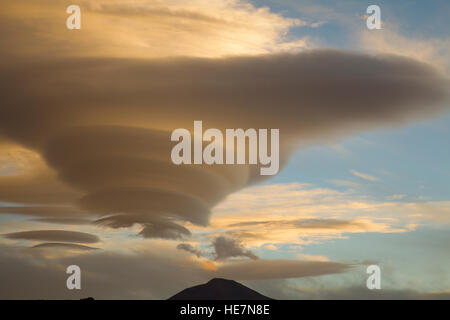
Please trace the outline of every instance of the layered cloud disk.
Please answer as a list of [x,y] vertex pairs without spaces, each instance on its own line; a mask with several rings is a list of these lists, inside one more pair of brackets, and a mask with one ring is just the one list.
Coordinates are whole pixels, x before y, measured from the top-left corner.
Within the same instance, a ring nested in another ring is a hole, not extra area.
[[[20,66],[3,66],[1,80],[4,103],[1,109],[1,130],[4,137],[39,154],[47,166],[17,175],[1,177],[0,186],[8,184],[12,196],[2,195],[4,202],[22,202],[17,196],[28,186],[38,183],[44,188],[51,186],[59,193],[69,186],[68,192],[55,200],[74,198],[64,204],[75,206],[70,215],[90,213],[97,217],[109,216],[105,221],[115,227],[129,226],[135,223],[147,224],[153,230],[142,235],[175,238],[189,233],[174,223],[174,219],[201,225],[207,225],[211,208],[229,194],[260,179],[257,168],[253,166],[174,166],[170,160],[171,144],[169,140],[171,130],[180,127],[191,129],[194,120],[200,119],[210,128],[279,128],[281,133],[281,162],[286,163],[290,154],[298,145],[317,139],[328,139],[370,128],[401,123],[438,112],[447,97],[445,81],[424,64],[396,57],[375,57],[329,50],[317,50],[297,54],[209,59],[186,58],[146,60],[90,59],[64,59],[52,61],[26,61]],[[51,200],[28,195],[23,203],[34,197],[36,204],[53,205]],[[49,180],[53,172],[57,173],[56,181]],[[10,186],[18,183],[17,195]],[[24,213],[40,210],[26,207]],[[155,229],[165,229],[170,231],[159,233]],[[38,187],[36,193],[43,193]]]
[[[170,161],[169,132],[178,127],[191,128],[193,120],[200,119],[209,127],[224,128],[281,128],[281,161],[286,163],[291,152],[299,145],[314,139],[325,139],[383,125],[390,125],[437,113],[447,97],[446,82],[427,65],[410,60],[387,56],[374,57],[353,53],[328,50],[319,50],[300,53],[205,59],[198,58],[110,59],[115,55],[104,52],[101,58],[76,58],[85,55],[78,50],[80,44],[77,39],[70,45],[62,39],[54,40],[38,32],[27,35],[35,40],[33,48],[45,52],[48,44],[73,49],[70,53],[62,51],[56,59],[46,59],[39,55],[26,54],[2,65],[1,90],[4,102],[0,111],[0,127],[8,147],[17,143],[34,157],[28,169],[17,174],[1,177],[2,201],[38,204],[38,207],[24,207],[2,208],[3,212],[48,216],[65,215],[71,218],[81,215],[92,215],[111,227],[126,227],[138,222],[144,226],[141,234],[146,237],[178,238],[189,235],[189,231],[175,223],[174,219],[201,225],[207,225],[211,208],[229,194],[259,179],[256,168],[248,166],[175,166]],[[180,14],[193,23],[225,23],[210,12],[203,14],[183,11],[177,2],[171,3],[165,10],[145,2],[126,10],[122,17],[146,15],[155,15],[164,20]],[[284,23],[273,23],[283,29],[293,23],[302,24],[272,14],[233,2],[222,4],[236,11],[236,15],[226,13],[226,17],[248,15],[256,19],[263,17],[267,24],[280,18]],[[88,12],[102,12],[94,19],[107,24],[107,15],[118,16],[122,3],[100,3],[87,5],[86,29],[90,30]],[[11,9],[5,22],[12,26],[19,23],[16,15],[21,8],[26,16],[48,7],[45,1],[40,6],[6,1],[3,5]],[[20,37],[20,28],[1,38],[5,40]],[[202,11],[206,6],[189,6],[190,10]],[[95,42],[91,39],[93,47],[90,55],[97,56]],[[5,53],[12,52],[19,46],[13,44]],[[50,14],[46,17],[53,22],[59,17]],[[62,203],[66,206],[56,208],[52,205]],[[195,57],[195,52],[184,52]],[[120,20],[113,25],[121,27]]]
[[[1,158],[0,201],[8,204],[0,208],[0,213],[27,216],[42,222],[66,224],[72,228],[91,223],[112,228],[139,228],[138,234],[145,238],[181,239],[191,236],[190,228],[208,227],[212,210],[230,194],[261,181],[258,167],[249,165],[219,166],[172,164],[170,134],[176,127],[192,130],[193,120],[202,120],[205,128],[280,128],[280,158],[282,167],[286,165],[291,154],[303,145],[318,141],[329,141],[365,130],[399,125],[438,114],[445,108],[449,97],[448,80],[426,63],[396,56],[382,55],[376,56],[337,50],[297,50],[308,46],[303,40],[288,41],[285,36],[290,27],[310,27],[304,21],[286,18],[240,1],[134,1],[131,5],[124,1],[79,1],[82,11],[82,31],[68,31],[65,27],[67,1],[41,0],[37,1],[3,0],[0,5],[0,96],[0,154],[7,155]],[[244,256],[254,260],[242,263],[205,265],[187,260],[190,272],[200,272],[203,277],[220,274],[237,279],[282,278],[343,272],[350,266],[331,262],[298,263],[281,260],[267,262],[228,237],[215,242],[217,261]],[[347,230],[393,230],[388,226],[362,219],[331,218],[327,220],[311,217],[303,219],[253,219],[244,221],[228,221],[220,226],[243,238],[260,237],[258,241],[278,243],[284,239],[266,239],[254,226],[269,225],[279,229],[333,230],[337,233]],[[63,242],[92,243],[99,239],[47,229],[38,231],[8,230],[7,239],[45,241],[41,249],[64,246]],[[99,264],[117,263],[129,257],[97,253],[81,257],[95,271]],[[185,245],[173,251],[181,255],[181,250],[200,255],[196,248]],[[164,265],[180,265],[186,261],[161,261],[150,255]],[[100,282],[102,291],[110,288],[108,282]],[[165,284],[149,283],[156,288],[164,288]],[[138,270],[142,257],[134,258]],[[140,290],[140,280],[136,280],[134,289]],[[257,274],[249,274],[248,269],[259,270]],[[21,259],[8,252],[10,259]]]
[[38,230],[34,231],[30,231],[11,233],[5,235],[6,238],[11,239],[35,240],[52,241],[74,242],[79,243],[94,243],[99,242],[99,238],[97,236],[86,233],[80,232],[69,231],[59,230]]

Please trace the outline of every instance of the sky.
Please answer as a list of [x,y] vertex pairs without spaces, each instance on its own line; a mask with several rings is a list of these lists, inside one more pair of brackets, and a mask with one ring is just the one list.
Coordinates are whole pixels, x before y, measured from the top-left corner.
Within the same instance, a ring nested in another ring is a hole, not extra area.
[[[184,1],[178,0],[77,0],[81,10],[81,30],[66,29],[66,7],[74,3],[63,0],[3,0],[0,5],[0,92],[3,99],[0,116],[0,299],[76,299],[91,296],[97,299],[165,299],[190,286],[218,277],[236,280],[274,299],[450,299],[449,249],[450,236],[450,26],[448,1],[399,1],[205,0]],[[175,165],[170,162],[170,132],[178,127],[192,130],[193,120],[202,120],[205,128],[280,128],[280,172],[275,176],[260,176],[258,165]],[[365,9],[373,3],[381,8],[382,30],[367,30]],[[75,264],[82,270],[82,290],[66,289],[66,267]],[[381,266],[381,290],[369,290],[366,285],[368,265]]]

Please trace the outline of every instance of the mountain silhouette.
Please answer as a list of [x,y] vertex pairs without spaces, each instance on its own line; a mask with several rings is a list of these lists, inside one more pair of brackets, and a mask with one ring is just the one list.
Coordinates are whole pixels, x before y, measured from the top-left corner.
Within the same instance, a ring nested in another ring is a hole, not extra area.
[[273,300],[237,282],[236,281],[218,278],[214,278],[205,284],[195,286],[184,289],[167,300]]

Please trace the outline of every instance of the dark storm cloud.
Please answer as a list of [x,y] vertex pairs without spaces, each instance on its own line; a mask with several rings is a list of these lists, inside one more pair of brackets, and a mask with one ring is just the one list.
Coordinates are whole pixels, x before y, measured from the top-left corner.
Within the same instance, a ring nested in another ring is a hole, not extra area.
[[157,214],[153,215],[148,211],[147,214],[135,215],[117,215],[109,216],[96,220],[95,224],[107,226],[113,228],[123,228],[130,227],[136,224],[140,224],[144,228],[138,234],[145,238],[150,238],[171,239],[173,240],[185,238],[191,236],[191,232],[183,226],[173,221],[173,219],[168,219],[163,216]]
[[198,257],[200,257],[202,256],[202,252],[197,248],[191,245],[192,244],[185,243],[181,243],[177,245],[177,249],[186,251],[195,255]]
[[275,279],[281,279],[305,277],[318,276],[328,274],[332,274],[341,273],[349,270],[353,265],[335,262],[304,261],[288,260],[272,260],[260,259],[258,260],[250,260],[227,264],[219,268],[217,272],[218,276],[231,279],[240,280],[252,280]]
[[254,253],[249,250],[244,249],[244,248],[238,239],[236,239],[220,236],[213,240],[212,244],[214,248],[216,256],[216,260],[224,260],[233,257],[247,257],[251,259],[259,259]]
[[[0,299],[77,299],[91,296],[97,299],[165,299],[186,288],[198,284],[204,283],[215,277],[225,276],[231,279],[273,279],[337,273],[344,271],[345,267],[341,264],[305,262],[288,260],[250,260],[246,262],[237,262],[221,267],[216,271],[205,270],[200,260],[184,259],[177,253],[178,249],[163,247],[154,247],[152,251],[147,251],[136,254],[124,254],[102,250],[94,250],[67,257],[50,257],[45,255],[45,251],[32,248],[22,248],[0,245],[0,284],[1,282]],[[82,270],[84,286],[82,290],[67,290],[65,285],[67,280],[66,267],[73,264],[78,265]],[[163,250],[167,254],[160,254]]]
[[[43,251],[32,248],[16,248],[0,245],[0,282],[3,290],[0,290],[0,299],[79,299],[91,296],[97,299],[165,299],[188,287],[206,282],[216,276],[227,276],[236,280],[250,279],[244,283],[254,289],[278,299],[296,299],[300,297],[306,299],[449,299],[449,294],[445,292],[428,293],[411,290],[369,290],[364,287],[352,287],[337,289],[308,290],[306,293],[296,289],[289,296],[285,293],[294,289],[284,280],[277,280],[277,278],[300,277],[314,275],[323,275],[325,270],[332,274],[348,270],[348,266],[339,263],[283,260],[249,260],[243,265],[236,264],[226,268],[221,268],[216,272],[204,271],[199,263],[189,260],[175,260],[176,254],[165,256],[147,252],[137,255],[114,253],[96,250],[83,254],[66,258],[50,258],[43,256]],[[88,284],[81,290],[67,290],[65,286],[67,278],[66,267],[74,263],[88,272],[83,273],[83,283]],[[179,263],[183,264],[184,268],[179,268]]]
[[82,232],[69,231],[59,230],[38,230],[34,231],[29,231],[10,233],[3,235],[6,239],[28,240],[57,241],[65,242],[86,243],[96,243],[100,241],[98,237],[94,235]]
[[[124,254],[108,252],[101,250],[93,250],[65,258],[53,258],[46,255],[44,250],[38,250],[34,248],[16,248],[0,245],[0,283],[1,281],[0,299],[76,299],[85,298],[90,296],[96,299],[164,299],[193,284],[204,282],[209,279],[199,264],[188,260],[176,260],[176,250],[170,257],[150,252],[145,252],[138,254]],[[66,285],[67,276],[66,267],[74,264],[80,266],[82,273],[82,290],[67,290]],[[179,267],[180,262],[184,264],[184,268]]]
[[177,239],[181,239],[185,237],[190,237],[191,233],[188,229],[176,223],[169,221],[159,220],[161,221],[157,221],[143,224],[143,229],[138,233],[145,238],[152,238],[171,239],[175,240]]
[[149,217],[144,216],[134,215],[114,215],[110,216],[107,216],[97,220],[93,223],[100,225],[104,225],[115,229],[121,228],[130,227],[137,223],[138,223],[142,224],[150,221]]

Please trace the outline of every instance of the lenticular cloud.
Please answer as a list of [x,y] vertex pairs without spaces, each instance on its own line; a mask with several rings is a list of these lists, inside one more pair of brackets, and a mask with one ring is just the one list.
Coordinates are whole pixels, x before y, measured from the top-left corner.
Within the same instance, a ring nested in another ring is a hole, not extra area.
[[[231,193],[262,179],[256,165],[174,165],[169,158],[173,144],[170,140],[171,131],[179,127],[192,128],[193,120],[202,120],[205,126],[220,128],[280,128],[281,164],[288,162],[290,153],[306,142],[329,139],[384,125],[396,125],[438,112],[447,98],[445,81],[424,64],[396,57],[375,57],[339,51],[318,50],[296,54],[210,59],[192,59],[188,58],[149,60],[91,59],[66,59],[58,61],[30,61],[20,67],[3,66],[0,81],[4,102],[0,110],[0,126],[3,137],[37,153],[46,164],[29,179],[38,179],[47,172],[55,172],[56,185],[61,184],[73,190],[62,212],[71,206],[69,216],[88,215],[111,227],[126,227],[137,223],[143,226],[142,236],[174,239],[189,235],[189,231],[179,224],[185,221],[200,225],[207,225],[211,208]],[[0,187],[12,178],[0,177]],[[51,201],[39,201],[35,203],[53,205]],[[29,172],[25,172],[16,179],[23,179]],[[16,193],[22,192],[18,183]],[[0,200],[10,201],[7,195]],[[22,213],[31,212],[28,206]]]
[[[26,24],[10,11],[2,10],[0,26],[2,50],[0,54],[0,152],[11,156],[11,162],[23,164],[0,177],[0,201],[16,204],[0,208],[0,213],[12,213],[32,216],[43,221],[94,222],[114,228],[142,225],[142,237],[177,239],[191,235],[184,222],[207,226],[211,209],[231,193],[267,178],[261,176],[259,165],[174,165],[171,160],[171,132],[179,127],[191,130],[194,120],[202,120],[204,128],[280,129],[280,170],[287,164],[290,155],[304,144],[332,139],[383,126],[394,126],[431,116],[442,110],[448,101],[448,81],[424,63],[393,56],[374,56],[334,50],[315,50],[292,54],[269,54],[262,44],[258,50],[218,41],[231,31],[243,37],[238,43],[255,43],[256,39],[275,48],[280,35],[294,25],[300,26],[304,23],[231,1],[225,6],[219,1],[205,9],[200,2],[190,5],[191,12],[183,11],[183,2],[172,2],[172,7],[164,9],[142,0],[139,5],[123,13],[120,1],[86,3],[84,14],[94,22],[91,32],[71,33],[58,29],[61,17],[53,11],[39,20],[32,15],[40,11],[25,10]],[[161,41],[160,37],[179,34],[178,25],[172,23],[174,18],[192,26],[183,39],[190,39],[171,48],[172,41]],[[208,35],[214,45],[203,47],[204,24],[210,26]],[[138,46],[147,40],[168,44],[158,51],[154,46]],[[246,20],[262,29],[247,33]],[[136,35],[125,39],[111,37],[110,33]],[[45,10],[50,2],[41,0],[35,9]],[[44,21],[49,33],[45,33],[37,22]],[[220,13],[225,10],[230,20],[223,20]],[[16,6],[15,2],[8,0],[1,5]],[[34,49],[23,50],[23,43]],[[174,30],[165,28],[170,21]],[[187,56],[180,58],[180,50]],[[137,24],[128,24],[131,18]],[[268,37],[259,39],[260,33]]]

